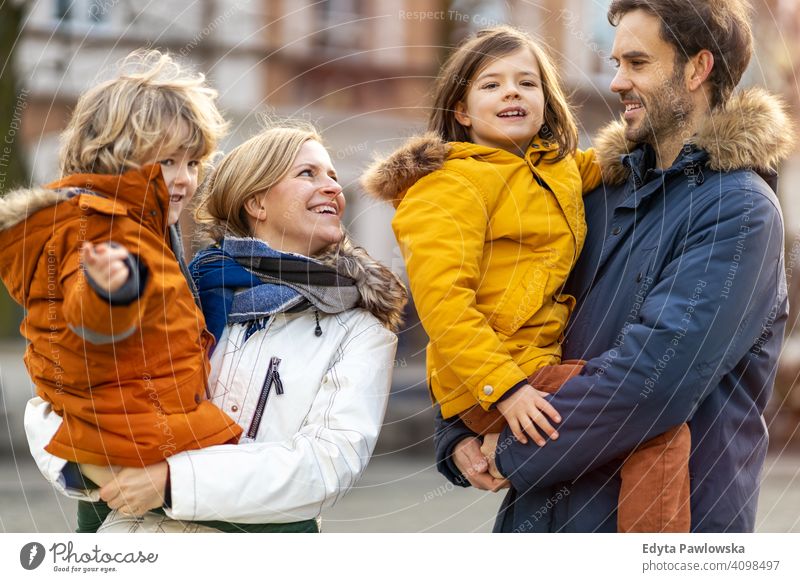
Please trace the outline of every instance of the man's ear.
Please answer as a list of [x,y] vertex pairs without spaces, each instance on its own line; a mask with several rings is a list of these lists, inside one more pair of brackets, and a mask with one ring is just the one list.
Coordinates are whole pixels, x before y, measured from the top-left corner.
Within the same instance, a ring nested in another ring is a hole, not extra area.
[[261,192],[256,194],[255,194],[247,199],[244,204],[244,210],[251,219],[262,222],[266,220],[267,214],[265,204],[266,192]]
[[461,125],[465,127],[471,127],[471,121],[467,113],[466,107],[462,101],[456,103],[454,110],[454,115],[457,122]]
[[688,73],[688,77],[687,81],[689,90],[694,91],[698,89],[707,80],[710,75],[714,65],[714,56],[709,50],[703,49],[690,59],[687,65]]

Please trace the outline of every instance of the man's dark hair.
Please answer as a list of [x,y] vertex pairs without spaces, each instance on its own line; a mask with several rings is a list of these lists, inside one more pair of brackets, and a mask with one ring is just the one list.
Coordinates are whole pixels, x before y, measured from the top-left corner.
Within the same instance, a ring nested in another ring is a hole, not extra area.
[[634,10],[641,9],[659,18],[661,24],[660,35],[663,40],[671,44],[676,50],[676,66],[685,65],[691,58],[705,48],[713,54],[714,64],[708,80],[712,88],[710,97],[712,107],[723,105],[728,99],[741,78],[752,56],[753,39],[749,20],[751,9],[747,0],[613,0],[608,11],[608,19],[612,26],[617,26],[622,16]]

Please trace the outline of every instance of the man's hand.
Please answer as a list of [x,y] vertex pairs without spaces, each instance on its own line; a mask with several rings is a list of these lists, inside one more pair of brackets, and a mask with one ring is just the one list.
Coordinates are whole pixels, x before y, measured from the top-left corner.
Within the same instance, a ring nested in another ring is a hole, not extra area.
[[95,246],[85,241],[80,250],[81,258],[87,274],[95,284],[107,293],[111,293],[119,289],[127,280],[130,274],[130,270],[125,260],[129,255],[127,249],[114,243],[101,243]]
[[535,428],[535,424],[553,440],[558,439],[558,433],[551,425],[545,414],[555,422],[561,422],[561,417],[552,405],[543,397],[547,394],[534,389],[531,385],[525,385],[507,398],[497,403],[496,407],[506,419],[512,432],[517,440],[525,445],[528,441],[525,434],[529,435],[538,446],[544,446],[546,441]]
[[126,467],[121,469],[112,480],[100,489],[100,496],[108,504],[111,509],[116,509],[126,515],[142,515],[149,510],[163,505],[168,472],[169,468],[167,462],[162,462],[142,468]]
[[489,463],[482,453],[479,439],[475,437],[467,437],[459,442],[453,449],[453,459],[456,466],[467,479],[471,485],[477,489],[495,492],[510,486],[509,482],[503,478],[498,479],[489,474]]
[[484,436],[483,446],[482,444],[480,451],[487,461],[489,466],[488,471],[491,476],[495,478],[504,480],[506,478],[499,472],[495,461],[497,445],[500,435],[500,433],[491,433]]

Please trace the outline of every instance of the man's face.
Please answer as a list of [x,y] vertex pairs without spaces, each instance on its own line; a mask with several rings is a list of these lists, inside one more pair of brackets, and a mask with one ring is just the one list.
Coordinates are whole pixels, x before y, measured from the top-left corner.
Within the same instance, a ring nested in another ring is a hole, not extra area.
[[611,58],[619,66],[610,87],[613,92],[617,93],[625,106],[626,138],[636,143],[648,143],[657,147],[658,142],[680,134],[688,121],[693,108],[693,102],[684,80],[684,67],[675,65],[675,48],[660,37],[660,22],[658,18],[642,10],[634,10],[622,16],[617,27]]

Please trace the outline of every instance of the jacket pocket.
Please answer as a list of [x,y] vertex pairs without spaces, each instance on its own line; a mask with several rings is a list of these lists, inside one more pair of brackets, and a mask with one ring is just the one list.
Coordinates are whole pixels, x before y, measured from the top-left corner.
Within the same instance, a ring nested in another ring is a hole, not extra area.
[[514,333],[534,315],[543,305],[549,274],[537,261],[530,267],[519,281],[510,281],[506,294],[489,320],[496,330],[508,336]]

